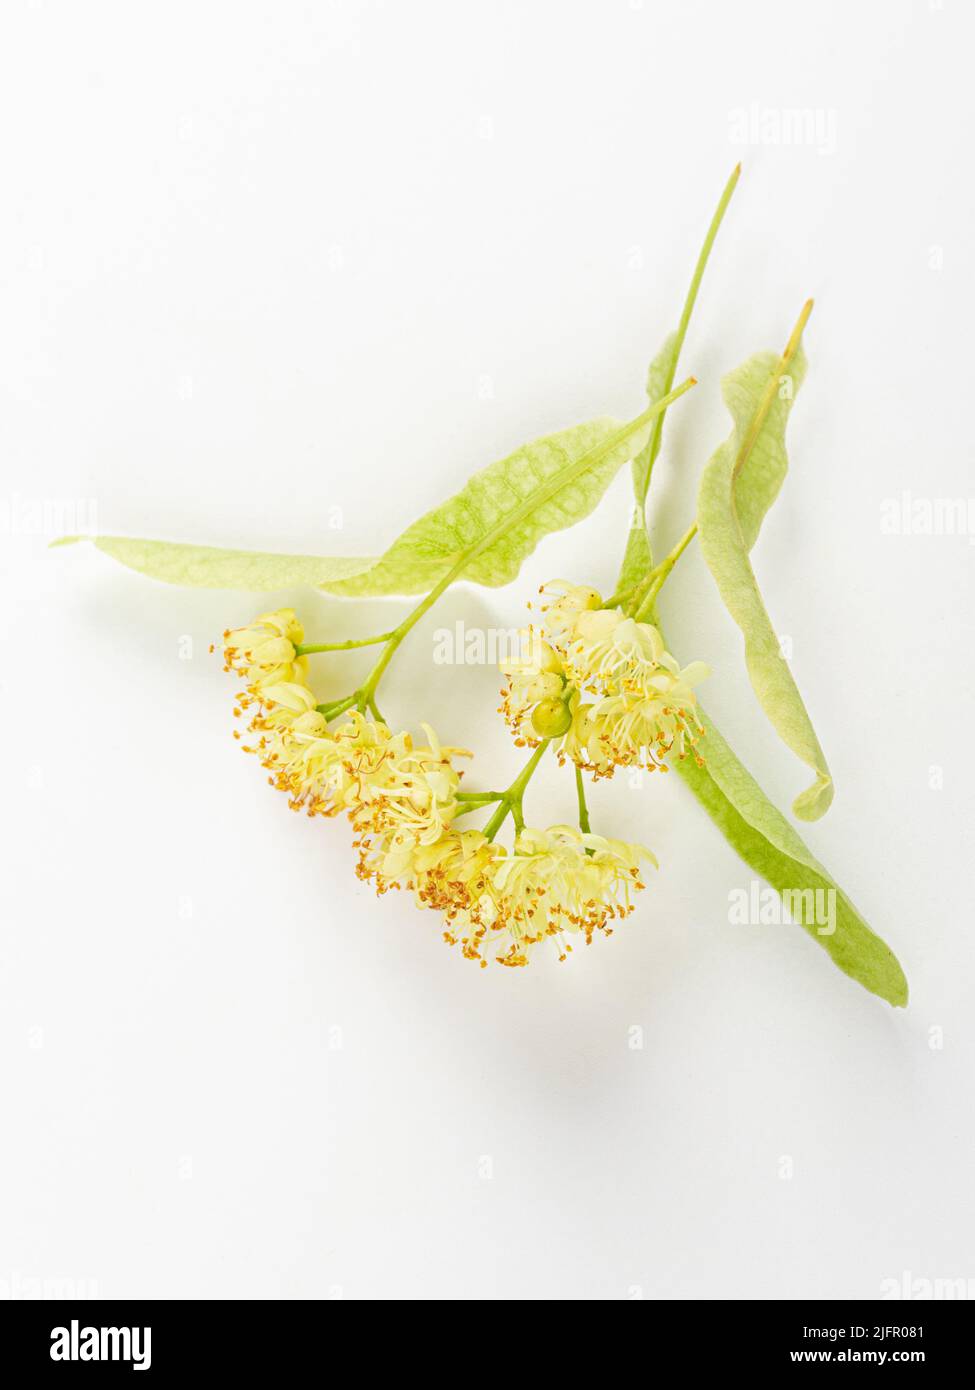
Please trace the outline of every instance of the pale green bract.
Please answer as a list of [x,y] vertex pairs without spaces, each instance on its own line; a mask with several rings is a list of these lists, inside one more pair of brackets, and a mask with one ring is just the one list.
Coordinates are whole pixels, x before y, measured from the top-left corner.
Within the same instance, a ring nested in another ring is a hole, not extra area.
[[71,536],[54,543],[60,545],[91,538],[97,548],[123,565],[162,582],[190,587],[262,592],[275,591],[303,585],[318,587],[340,580],[374,566],[376,561],[370,558],[332,558],[256,552],[113,536],[92,537]]
[[689,757],[675,764],[678,772],[744,861],[781,893],[808,890],[832,890],[835,894],[835,932],[822,934],[815,925],[801,923],[841,970],[869,990],[896,1007],[907,1005],[908,984],[897,958],[886,944],[869,928],[859,912],[742,765],[702,709],[697,710],[707,731],[700,747],[705,754],[704,767]]
[[[846,975],[895,1007],[907,1006],[908,984],[896,956],[869,927],[855,907],[735,755],[700,705],[696,708],[706,731],[701,747],[703,766],[690,756],[675,762],[677,771],[739,856],[781,894],[823,891],[835,893],[835,932],[823,933],[806,920],[800,923]],[[738,477],[733,501],[746,562],[766,514],[778,494],[788,467],[783,442],[789,402],[787,396],[774,402],[770,414],[771,426],[761,432]],[[759,355],[723,381],[725,397],[736,421],[736,436],[747,428],[779,357],[772,353]],[[634,460],[633,475],[635,504],[643,514],[647,476]],[[801,351],[792,362],[791,395],[806,373]],[[640,544],[631,530],[623,572]],[[670,338],[650,368],[650,381],[668,349]],[[732,471],[738,448],[731,457]],[[618,587],[625,588],[622,574]]]
[[626,424],[610,418],[596,419],[534,441],[472,476],[462,491],[418,520],[378,559],[337,558],[260,553],[118,537],[92,537],[97,547],[120,562],[155,579],[187,586],[262,591],[307,584],[338,595],[359,596],[410,594],[428,591],[457,569],[456,578],[490,586],[503,585],[516,577],[524,559],[545,535],[572,526],[592,512],[620,467],[642,447],[653,424],[651,411]]
[[749,556],[767,510],[778,495],[788,467],[784,435],[792,400],[803,379],[806,364],[800,350],[776,391],[771,408],[736,478],[736,460],[779,359],[775,353],[758,353],[722,380],[722,394],[735,422],[733,432],[710,459],[702,475],[698,496],[698,523],[703,554],[728,610],[744,635],[746,664],[750,680],[765,713],[783,740],[816,774],[815,782],[795,799],[792,811],[803,820],[817,820],[828,808],[833,798],[833,784],[827,763],[765,607]]
[[[675,331],[669,334],[661,348],[651,362],[647,372],[646,387],[647,398],[652,402],[660,399],[669,391],[675,374],[679,347],[679,334]],[[635,498],[644,505],[648,491],[651,471],[659,452],[664,418],[660,416],[646,445],[634,459],[631,465]]]
[[652,555],[647,528],[639,509],[635,507],[632,524],[628,537],[623,561],[617,582],[617,590],[621,592],[630,590],[642,581],[653,567]]

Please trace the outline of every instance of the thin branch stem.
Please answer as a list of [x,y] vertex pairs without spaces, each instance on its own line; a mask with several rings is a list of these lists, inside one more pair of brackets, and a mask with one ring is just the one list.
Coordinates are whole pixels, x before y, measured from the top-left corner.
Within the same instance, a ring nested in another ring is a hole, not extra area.
[[330,721],[351,708],[356,702],[356,698],[354,694],[341,700],[327,704],[319,704],[315,708],[326,717],[326,721]]
[[298,656],[328,652],[344,651],[387,642],[393,635],[392,631],[378,635],[359,639],[351,639],[336,643],[314,644],[295,645],[295,651]]
[[510,812],[513,814],[516,832],[524,828],[524,822],[522,805],[525,789],[551,740],[546,738],[537,747],[524,767],[501,797],[497,808],[484,829],[484,833],[488,841],[492,841]]
[[628,586],[622,589],[618,589],[607,599],[603,602],[602,607],[605,609],[610,609],[618,606],[629,599],[643,586],[646,580],[644,580],[637,584]]
[[698,532],[698,525],[696,520],[687,530],[675,547],[651,573],[646,582],[646,592],[639,598],[635,616],[638,621],[644,621],[653,611],[656,598],[680,557]]
[[[704,273],[718,232],[740,176],[741,168],[740,162],[733,171],[726,184],[702,245],[685,300],[676,333],[674,357],[665,381],[665,390],[670,391],[675,377],[678,362]],[[648,465],[645,485],[638,501],[645,503],[653,468],[660,451],[665,414],[665,410],[656,419],[648,446]]]
[[578,804],[578,815],[580,831],[585,834],[591,833],[591,827],[585,793],[584,781],[581,768],[576,764],[575,769],[575,776]]

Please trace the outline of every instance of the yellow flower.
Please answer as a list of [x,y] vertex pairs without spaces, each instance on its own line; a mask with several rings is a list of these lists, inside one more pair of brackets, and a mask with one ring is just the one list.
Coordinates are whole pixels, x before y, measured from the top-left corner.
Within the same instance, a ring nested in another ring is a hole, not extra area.
[[701,662],[692,663],[682,671],[665,652],[664,657],[675,669],[662,665],[643,681],[642,689],[636,685],[622,693],[604,696],[587,709],[584,723],[579,727],[571,754],[565,745],[562,753],[600,775],[611,775],[615,767],[641,765],[649,770],[666,769],[665,757],[673,753],[682,760],[690,750],[700,766],[704,761],[696,751],[696,745],[704,730],[695,709],[696,699],[693,686],[707,675],[707,669]]
[[[393,750],[393,736],[385,724],[372,722],[355,712],[344,725],[334,731],[328,729],[321,714],[317,718],[322,722],[313,730],[289,723],[282,737],[267,744],[265,764],[272,772],[272,784],[287,794],[293,809],[305,809],[309,815],[335,816],[344,810],[354,816],[359,811],[373,784],[380,778]],[[263,719],[272,726],[287,718],[280,709],[275,709]]]
[[532,626],[521,633],[526,640],[527,650],[524,656],[502,664],[500,669],[509,679],[502,691],[501,712],[515,735],[518,746],[537,743],[538,735],[531,722],[534,709],[542,701],[558,699],[564,687],[561,661],[555,650]]
[[236,669],[253,689],[286,682],[303,681],[308,659],[296,655],[295,646],[303,641],[304,631],[293,610],[284,609],[259,616],[250,626],[224,632],[225,669]]
[[[408,732],[380,735],[386,725],[372,725],[358,714],[351,723],[336,733],[337,742],[350,750],[343,767],[347,776],[357,782],[353,823],[360,833],[386,835],[428,846],[438,841],[456,813],[460,774],[452,765],[453,756],[471,756],[467,750],[443,747],[429,724],[422,726],[430,743],[417,747]],[[380,740],[383,756],[363,755],[363,750],[372,746],[375,738]]]
[[451,945],[459,945],[463,955],[484,967],[488,966],[481,949],[488,934],[501,930],[492,873],[505,858],[505,848],[488,841],[482,832],[448,830],[432,844],[422,845],[407,836],[389,836],[360,848],[359,876],[374,881],[379,895],[394,886],[412,890],[417,906],[444,914],[444,940]]
[[562,960],[572,947],[562,939],[565,932],[582,934],[588,944],[597,930],[611,935],[613,921],[623,918],[633,910],[632,895],[644,886],[638,871],[641,858],[656,862],[644,847],[589,834],[561,824],[544,831],[524,828],[515,839],[514,855],[498,860],[493,871],[493,894],[497,914],[491,929],[505,932],[511,938],[507,950],[496,958],[502,964],[515,967],[527,964],[530,947],[551,936],[559,939]]
[[[551,738],[561,760],[569,759],[598,776],[610,776],[616,767],[641,763],[650,768],[665,766],[664,757],[673,750],[681,758],[694,746],[703,731],[695,711],[696,698],[691,688],[707,675],[707,667],[696,661],[683,670],[665,648],[660,632],[651,624],[637,621],[618,608],[604,608],[597,590],[558,579],[543,586],[543,632],[527,629],[528,651],[524,657],[501,667],[509,679],[502,693],[501,711],[520,745],[535,746],[543,736]],[[582,702],[586,693],[594,702]]]
[[[597,591],[558,581],[544,588],[560,595],[545,611],[554,659],[560,667],[565,714],[557,710],[546,721],[545,733],[551,731],[561,761],[569,759],[598,776],[611,776],[616,767],[643,764],[650,769],[666,766],[665,757],[672,752],[682,759],[704,733],[696,712],[694,688],[708,673],[706,665],[695,661],[683,669],[665,649],[661,635],[654,626],[625,615],[622,610],[601,608]],[[521,702],[509,694],[505,712],[517,732],[525,733],[527,716],[539,708],[528,701],[538,690],[526,682]],[[589,694],[593,699],[583,703],[582,694]]]
[[588,743],[592,732],[591,703],[581,703],[581,698],[576,691],[570,702],[572,722],[564,737],[553,745],[557,752],[560,764],[569,759],[584,768],[589,766]]
[[[424,845],[407,835],[393,834],[360,847],[359,876],[375,882],[377,893],[384,893],[392,886],[412,890],[417,906],[445,913],[445,939],[453,945],[461,940],[463,954],[479,960],[478,943],[496,914],[491,893],[491,872],[494,865],[505,853],[504,849],[488,841],[482,832],[447,830],[433,843]],[[466,928],[470,934],[459,938]]]
[[[425,744],[355,710],[333,731],[305,679],[305,661],[296,654],[304,634],[292,610],[280,610],[226,636],[227,663],[249,680],[236,712],[249,710],[254,752],[293,808],[330,816],[346,811],[355,831],[359,874],[383,893],[393,886],[409,889],[418,905],[444,914],[444,938],[485,967],[489,953],[506,966],[527,965],[531,947],[552,936],[558,940],[562,960],[571,949],[566,934],[581,934],[587,942],[633,910],[632,896],[642,888],[640,861],[652,857],[645,848],[560,826],[544,830],[520,828],[511,854],[478,831],[456,831],[461,774],[453,763],[468,750],[443,746],[431,726],[424,724]],[[681,756],[698,731],[691,686],[705,671],[698,663],[682,672],[653,628],[602,608],[596,591],[562,583],[546,587],[558,595],[545,609],[545,635],[530,628],[527,655],[507,665],[506,715],[522,742],[550,738],[561,755],[599,772],[633,761],[643,749],[654,762],[675,746]],[[583,705],[580,688],[596,697]]]
[[284,727],[290,724],[295,717],[314,711],[316,707],[315,695],[303,681],[282,681],[263,685],[260,694],[260,704],[267,709],[266,722]]
[[453,766],[452,757],[469,754],[465,750],[443,747],[428,724],[423,726],[430,743],[416,747],[409,732],[392,733],[386,724],[353,711],[335,731],[330,730],[311,690],[301,681],[266,683],[239,701],[239,709],[256,707],[248,727],[258,740],[245,751],[256,753],[269,772],[271,784],[288,795],[291,808],[329,817],[346,810],[360,836],[404,837],[418,844],[431,844],[441,836],[456,812],[460,774]]
[[315,809],[325,814],[333,814],[344,809],[354,816],[362,804],[370,785],[383,776],[383,771],[389,758],[395,755],[396,739],[405,740],[409,735],[395,736],[385,723],[373,721],[353,711],[333,734],[334,752],[321,766],[318,790],[320,800]]
[[307,686],[298,682],[283,682],[263,687],[250,698],[242,698],[238,704],[244,708],[257,705],[247,729],[257,736],[256,744],[244,746],[246,752],[255,753],[268,771],[270,784],[286,793],[293,809],[299,809],[314,797],[320,782],[323,762],[333,757],[334,739],[329,732],[325,718],[316,708],[315,696]]
[[395,886],[411,889],[418,905],[445,913],[445,941],[460,946],[463,955],[485,967],[489,954],[506,967],[527,965],[531,947],[548,938],[558,938],[562,960],[571,949],[563,934],[582,934],[588,944],[597,930],[611,935],[612,923],[632,912],[632,896],[644,886],[639,873],[640,860],[654,858],[644,847],[580,832],[564,825],[544,830],[522,829],[511,855],[477,831],[447,831],[431,845],[421,845],[408,836],[392,835],[366,845],[359,866],[360,877],[374,880],[380,894]]
[[615,688],[642,688],[642,682],[656,671],[664,654],[663,642],[656,628],[627,617],[618,609],[603,609],[580,614],[567,649],[566,664],[572,678],[581,687],[600,687],[603,691]]
[[601,609],[602,599],[598,591],[588,586],[574,585],[565,580],[553,580],[542,586],[540,591],[546,598],[554,594],[554,598],[541,606],[547,631],[557,646],[573,634],[579,615],[585,611]]
[[249,727],[260,735],[257,746],[246,751],[257,752],[272,775],[271,784],[288,794],[292,807],[328,817],[346,810],[360,834],[405,833],[424,844],[435,840],[456,813],[460,775],[450,760],[467,750],[442,747],[429,726],[424,726],[431,745],[416,747],[408,732],[392,733],[383,722],[375,722],[354,711],[338,729],[329,730],[307,687],[286,684],[263,688],[261,704]]

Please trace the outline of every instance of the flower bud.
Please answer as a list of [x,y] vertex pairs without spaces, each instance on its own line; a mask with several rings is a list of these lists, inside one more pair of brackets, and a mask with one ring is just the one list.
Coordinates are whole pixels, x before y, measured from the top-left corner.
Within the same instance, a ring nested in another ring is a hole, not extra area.
[[568,731],[572,722],[572,714],[567,704],[561,699],[552,697],[542,700],[533,711],[531,720],[534,731],[542,737],[560,737]]

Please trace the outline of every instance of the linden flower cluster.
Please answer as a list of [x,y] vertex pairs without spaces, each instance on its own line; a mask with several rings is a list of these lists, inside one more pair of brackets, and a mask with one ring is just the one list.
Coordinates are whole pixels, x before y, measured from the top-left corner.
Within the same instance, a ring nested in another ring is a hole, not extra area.
[[708,668],[699,661],[682,668],[666,650],[657,628],[626,615],[621,607],[606,607],[596,589],[554,580],[542,587],[541,624],[525,629],[525,656],[500,667],[509,680],[502,692],[502,711],[519,745],[535,746],[542,739],[559,740],[559,760],[569,759],[596,777],[611,776],[617,767],[642,766],[649,770],[667,770],[666,758],[672,754],[681,759],[691,753],[699,764],[704,764],[695,746],[704,731],[696,711],[695,686],[708,675]]
[[[408,731],[394,732],[380,718],[370,719],[349,700],[321,706],[307,682],[307,656],[301,649],[305,632],[291,609],[259,616],[250,626],[224,633],[225,669],[236,671],[247,684],[234,713],[247,713],[254,742],[244,746],[266,767],[271,785],[287,794],[291,808],[329,817],[345,812],[352,825],[359,859],[356,873],[383,894],[392,887],[410,890],[417,905],[444,914],[446,941],[460,945],[464,956],[486,966],[488,953],[507,967],[527,965],[531,947],[553,936],[563,960],[572,948],[565,935],[581,935],[588,944],[596,932],[611,934],[613,923],[633,911],[633,895],[642,888],[640,861],[653,858],[645,848],[560,825],[543,831],[523,826],[520,803],[498,793],[464,794],[454,759],[471,756],[467,750],[443,746],[429,725],[422,725],[427,743],[417,746]],[[500,808],[484,831],[457,828],[454,823],[462,815],[497,803]],[[517,832],[511,854],[492,838],[510,808],[516,815]]]

